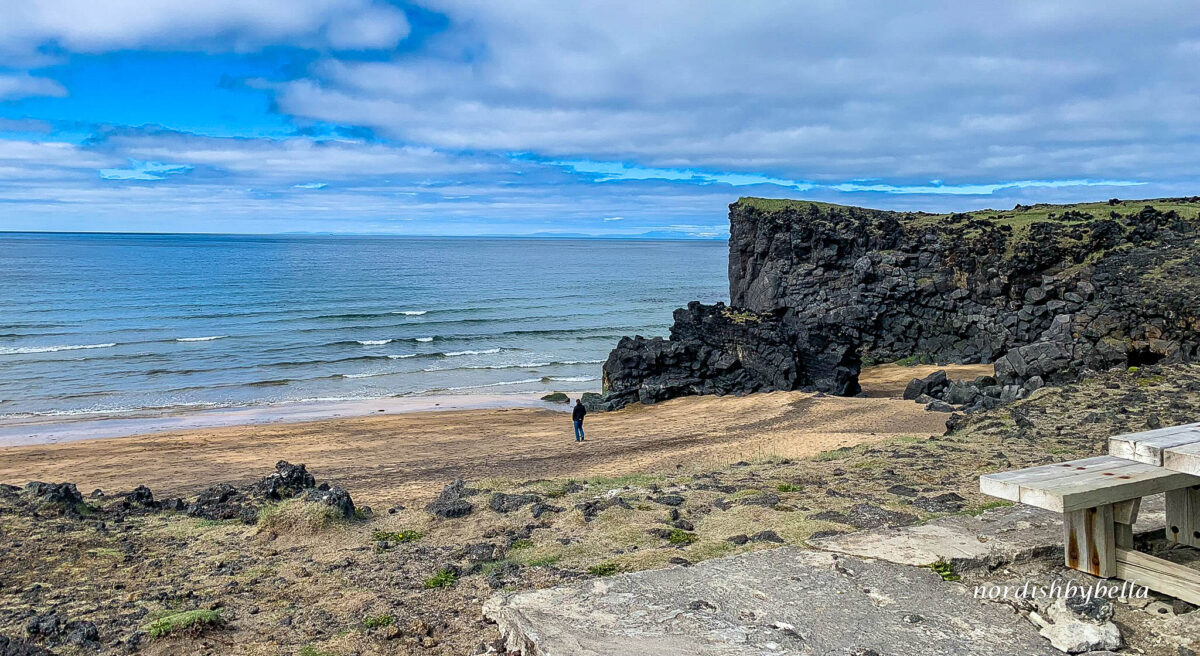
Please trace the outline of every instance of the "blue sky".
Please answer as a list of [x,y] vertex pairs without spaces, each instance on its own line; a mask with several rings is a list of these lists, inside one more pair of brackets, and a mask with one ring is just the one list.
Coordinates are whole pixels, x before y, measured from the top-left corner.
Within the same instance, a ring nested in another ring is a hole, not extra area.
[[7,7],[0,29],[0,230],[481,234],[545,233],[723,235],[727,204],[741,195],[795,197],[895,209],[960,210],[1031,202],[1200,195],[1200,12],[1187,2],[749,2],[646,2],[295,0],[139,1],[41,0]]

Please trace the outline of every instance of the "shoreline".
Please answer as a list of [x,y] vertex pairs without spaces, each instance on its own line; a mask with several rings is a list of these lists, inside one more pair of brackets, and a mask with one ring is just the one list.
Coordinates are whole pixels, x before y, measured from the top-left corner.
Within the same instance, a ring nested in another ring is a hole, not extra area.
[[[0,447],[56,444],[84,440],[129,437],[187,430],[298,423],[347,418],[456,410],[500,410],[510,408],[529,408],[565,412],[569,410],[567,405],[542,401],[540,392],[511,394],[456,394],[421,396],[402,396],[341,400],[301,401],[215,409],[167,411],[151,414],[133,412],[84,418],[39,417],[0,423]],[[583,392],[571,391],[566,394],[578,396]]]
[[[577,443],[564,407],[536,401],[531,407],[514,407],[509,396],[500,407],[457,409],[443,405],[433,411],[379,413],[377,406],[358,416],[171,430],[112,439],[78,439],[61,442],[0,447],[0,481],[19,485],[31,480],[76,482],[81,489],[128,490],[147,484],[157,496],[190,493],[216,483],[254,480],[280,460],[305,464],[322,479],[337,482],[372,504],[431,497],[453,478],[530,480],[565,477],[617,477],[658,471],[677,472],[759,458],[801,458],[823,451],[896,437],[924,437],[944,433],[946,415],[898,398],[909,380],[942,368],[953,377],[971,378],[991,367],[975,365],[902,367],[887,364],[864,372],[865,398],[819,396],[803,392],[769,392],[738,397],[694,396],[588,415],[586,442]],[[467,403],[487,403],[488,399],[462,399]]]

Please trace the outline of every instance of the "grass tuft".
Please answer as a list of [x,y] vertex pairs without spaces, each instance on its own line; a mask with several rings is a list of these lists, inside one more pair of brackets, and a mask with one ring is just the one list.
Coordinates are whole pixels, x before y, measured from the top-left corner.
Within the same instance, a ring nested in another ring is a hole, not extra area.
[[405,543],[417,541],[423,537],[421,533],[413,530],[389,531],[377,530],[372,533],[371,539],[376,542],[385,541],[397,543]]
[[929,568],[942,577],[946,581],[960,581],[962,577],[955,572],[951,563],[940,560],[929,565]]
[[685,545],[694,543],[698,541],[699,537],[694,533],[689,532],[682,529],[675,528],[670,531],[668,539],[669,544],[681,545]]
[[151,639],[159,639],[173,634],[186,633],[199,633],[212,628],[218,628],[224,625],[225,621],[219,611],[207,610],[191,610],[168,615],[153,621],[143,628]]
[[259,512],[257,525],[260,532],[273,531],[280,533],[315,534],[328,529],[344,521],[339,511],[334,507],[321,503],[308,502],[297,499],[290,499],[277,504],[272,504],[262,507]]
[[617,573],[619,569],[618,565],[614,563],[601,563],[588,568],[587,572],[594,576],[603,577],[610,576]]
[[453,586],[459,577],[458,573],[452,568],[447,567],[441,569],[432,576],[426,579],[423,584],[424,588],[431,589]]
[[363,618],[362,623],[366,628],[371,629],[390,626],[395,622],[394,616],[387,614],[368,616]]

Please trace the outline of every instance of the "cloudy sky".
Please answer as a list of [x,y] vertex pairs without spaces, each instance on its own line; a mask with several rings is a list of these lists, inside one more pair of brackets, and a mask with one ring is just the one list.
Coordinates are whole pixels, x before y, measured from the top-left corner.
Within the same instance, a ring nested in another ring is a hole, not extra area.
[[742,195],[808,198],[886,208],[939,210],[1010,206],[1017,202],[1200,195],[1200,14],[1194,1],[794,2],[431,0],[411,4],[371,0],[38,0],[7,3],[0,24],[0,230],[251,232],[312,231],[419,234],[563,233],[721,235],[728,203]]

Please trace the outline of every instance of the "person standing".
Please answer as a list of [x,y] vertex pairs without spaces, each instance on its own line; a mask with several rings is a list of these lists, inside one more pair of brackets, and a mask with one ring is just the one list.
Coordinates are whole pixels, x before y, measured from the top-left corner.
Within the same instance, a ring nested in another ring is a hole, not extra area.
[[572,413],[575,433],[575,441],[584,441],[585,434],[583,428],[583,421],[586,414],[587,410],[583,404],[581,399],[577,399],[576,404],[573,409]]

